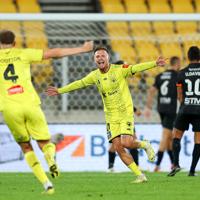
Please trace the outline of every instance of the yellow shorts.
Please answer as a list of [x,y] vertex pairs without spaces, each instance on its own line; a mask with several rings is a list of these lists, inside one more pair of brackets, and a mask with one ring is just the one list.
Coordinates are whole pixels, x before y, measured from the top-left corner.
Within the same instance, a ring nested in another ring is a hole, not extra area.
[[31,138],[37,140],[46,140],[50,139],[50,135],[45,117],[39,105],[26,105],[12,104],[4,107],[3,114],[4,120],[14,137],[17,142],[26,142],[30,140]]
[[107,135],[109,142],[114,138],[120,135],[132,135],[134,134],[133,127],[134,127],[133,122],[133,118],[129,119],[131,120],[122,120],[121,122],[117,123],[107,123]]

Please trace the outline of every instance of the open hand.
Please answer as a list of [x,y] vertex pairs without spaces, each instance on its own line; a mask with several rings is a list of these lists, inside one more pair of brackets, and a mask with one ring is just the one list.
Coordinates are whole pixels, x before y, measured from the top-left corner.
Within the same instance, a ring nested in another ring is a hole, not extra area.
[[49,96],[55,96],[59,94],[58,92],[58,88],[51,86],[49,86],[45,92],[46,95]]
[[165,58],[161,56],[157,58],[159,59],[156,60],[156,65],[159,66],[165,66],[166,64],[166,60],[167,62],[168,58]]
[[94,42],[92,41],[86,41],[85,43],[84,41],[83,48],[85,52],[92,51],[94,47]]

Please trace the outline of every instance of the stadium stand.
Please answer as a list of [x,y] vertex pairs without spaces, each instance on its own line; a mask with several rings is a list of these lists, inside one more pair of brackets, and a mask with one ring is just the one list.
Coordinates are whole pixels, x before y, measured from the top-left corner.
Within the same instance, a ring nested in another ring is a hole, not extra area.
[[7,0],[5,4],[5,0],[0,0],[0,13],[15,13],[17,11],[16,8],[16,7],[13,1],[11,0]]

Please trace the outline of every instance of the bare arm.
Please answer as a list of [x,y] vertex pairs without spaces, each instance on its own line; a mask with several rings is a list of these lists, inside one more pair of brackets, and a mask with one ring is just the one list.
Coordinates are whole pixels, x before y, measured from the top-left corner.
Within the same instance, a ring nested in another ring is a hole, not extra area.
[[82,53],[88,52],[92,50],[93,50],[93,41],[88,41],[90,42],[85,42],[82,46],[78,47],[70,48],[56,48],[45,50],[43,54],[43,59],[58,58],[60,58],[66,56]]
[[178,86],[177,84],[177,97],[180,103],[184,102],[183,101],[182,87],[183,86]]

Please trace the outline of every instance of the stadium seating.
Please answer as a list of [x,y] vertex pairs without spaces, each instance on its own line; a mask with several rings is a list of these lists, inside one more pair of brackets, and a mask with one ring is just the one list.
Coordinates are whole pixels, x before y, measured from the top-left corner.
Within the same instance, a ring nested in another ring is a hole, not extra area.
[[131,0],[124,0],[124,2],[126,9],[127,13],[147,13],[148,11],[147,5],[146,4],[144,0],[134,0],[134,2]]
[[197,31],[197,23],[195,22],[176,22],[176,29],[177,33],[183,34],[187,34],[196,33]]
[[169,1],[167,0],[159,0],[159,4],[157,0],[149,0],[148,3],[149,1],[150,12],[153,13],[170,13],[171,11],[170,4],[169,6]]
[[200,13],[200,0],[195,0],[196,12],[199,13]]
[[170,35],[172,34],[173,36],[174,32],[174,23],[172,22],[153,22],[153,28],[156,35]]
[[101,5],[104,12],[109,13],[124,13],[125,11],[125,10],[120,0],[108,0],[110,1],[106,0],[101,0]]
[[130,26],[131,30],[130,34],[134,37],[135,36],[140,36],[151,35],[152,33],[152,27],[150,22],[130,22]]
[[6,2],[5,4],[5,0],[0,0],[0,13],[15,13],[16,11],[16,7],[13,2],[12,0],[6,0]]
[[174,14],[175,13],[192,13],[194,12],[194,8],[191,0],[171,0],[171,2]]
[[37,1],[38,0],[28,0],[30,1],[22,0],[16,0],[19,10],[19,12],[24,13],[36,13],[41,12],[40,6],[39,5]]

